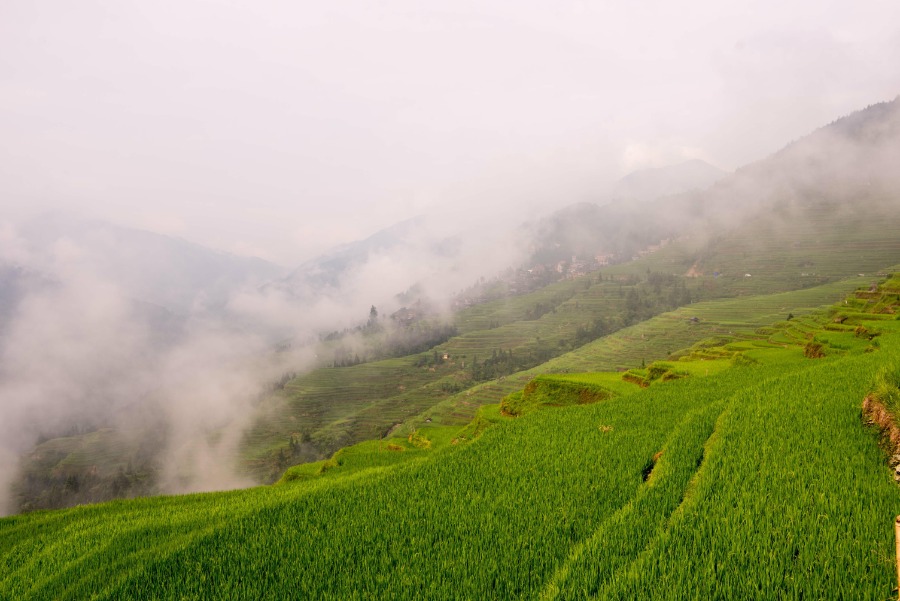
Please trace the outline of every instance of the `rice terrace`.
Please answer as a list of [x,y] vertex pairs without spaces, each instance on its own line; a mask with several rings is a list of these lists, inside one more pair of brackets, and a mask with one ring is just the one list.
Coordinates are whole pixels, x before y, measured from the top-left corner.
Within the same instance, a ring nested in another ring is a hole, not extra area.
[[[900,394],[900,321],[900,275],[884,278],[875,291],[864,285],[836,304],[708,343],[701,340],[675,357],[623,372],[570,373],[540,377],[496,406],[484,405],[469,426],[421,426],[412,435],[362,443],[344,449],[327,461],[294,467],[274,486],[233,492],[131,500],[5,518],[2,531],[4,598],[478,598],[488,589],[499,598],[655,598],[664,590],[683,598],[886,598],[894,585],[893,523],[899,492],[884,457],[893,418],[871,424],[875,404],[893,412]],[[822,358],[808,358],[813,344],[824,349]]]
[[[286,377],[259,402],[256,418],[241,442],[239,458],[246,473],[272,484],[233,491],[123,499],[52,510],[39,510],[68,492],[99,494],[97,465],[114,465],[130,447],[104,444],[108,429],[49,439],[30,456],[26,483],[68,474],[54,496],[34,496],[24,512],[0,520],[0,597],[11,599],[374,599],[582,599],[712,599],[803,598],[886,599],[897,589],[893,518],[899,513],[900,385],[900,220],[879,191],[866,187],[868,213],[844,212],[835,197],[771,190],[744,221],[703,239],[689,222],[676,241],[609,266],[511,293],[507,279],[485,285],[482,300],[457,309],[450,324],[438,327],[421,321],[419,338],[438,332],[439,341],[419,352],[391,355],[373,305],[368,326],[358,330],[369,350],[389,356],[337,361]],[[830,127],[864,148],[900,138],[868,133],[897,114],[896,101],[859,112]],[[717,203],[747,183],[735,177],[685,201],[704,208],[704,220],[717,220]],[[758,182],[790,164],[791,146],[741,176]],[[135,475],[119,466],[118,490],[126,491]],[[345,333],[324,340],[323,349],[340,348]],[[782,213],[774,237],[773,213]]]
[[0,11],[0,223],[0,601],[129,600],[883,600],[900,598],[900,70],[900,4],[861,0],[848,10],[822,3],[689,4],[433,2],[35,2],[4,0]]
[[[0,596],[10,599],[267,598],[358,599],[596,598],[601,599],[889,598],[897,586],[893,520],[900,511],[900,494],[893,469],[900,454],[900,268],[887,262],[899,258],[894,216],[875,203],[873,221],[802,199],[793,201],[788,244],[775,240],[754,246],[747,242],[766,230],[764,215],[698,246],[691,234],[650,254],[519,294],[506,294],[458,310],[450,337],[424,352],[294,373],[266,398],[243,444],[244,469],[275,482],[271,485],[224,492],[128,499],[10,516],[0,520]],[[90,464],[91,435],[46,442],[61,448],[75,440]],[[796,276],[799,264],[817,266],[815,275]],[[702,274],[722,265],[732,275]],[[298,435],[298,415],[309,429]]]

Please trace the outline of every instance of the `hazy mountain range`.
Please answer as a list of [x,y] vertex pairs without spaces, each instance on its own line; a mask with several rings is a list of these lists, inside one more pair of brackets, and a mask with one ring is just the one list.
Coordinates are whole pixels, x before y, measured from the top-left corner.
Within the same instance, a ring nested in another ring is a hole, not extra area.
[[[44,278],[49,286],[53,281],[52,268],[63,265],[68,269],[91,269],[95,275],[115,284],[123,295],[137,301],[153,304],[177,314],[187,314],[201,309],[221,310],[238,290],[273,287],[290,293],[299,302],[308,301],[320,294],[339,293],[342,282],[352,271],[361,269],[372,257],[411,252],[432,258],[442,266],[450,263],[463,252],[466,242],[463,232],[447,232],[435,239],[430,236],[428,217],[415,217],[381,230],[364,239],[340,245],[290,270],[261,259],[220,252],[182,239],[96,220],[86,220],[60,213],[42,215],[21,225],[17,231],[19,247],[30,257],[27,266],[6,257],[1,289],[3,295],[1,307],[8,312],[14,303],[19,278]],[[667,167],[636,171],[624,177],[614,187],[609,200],[643,201],[705,187],[720,178],[725,173],[702,161],[694,160]],[[550,217],[538,219],[539,229],[560,220],[569,233],[577,236],[568,215],[583,223],[584,211],[595,212],[603,202],[574,205]],[[527,241],[534,247],[546,242],[539,239]],[[417,282],[409,281],[398,293]]]
[[648,200],[694,190],[705,189],[728,174],[728,173],[700,159],[692,159],[675,165],[637,170],[623,177],[613,186],[610,196],[612,200]]

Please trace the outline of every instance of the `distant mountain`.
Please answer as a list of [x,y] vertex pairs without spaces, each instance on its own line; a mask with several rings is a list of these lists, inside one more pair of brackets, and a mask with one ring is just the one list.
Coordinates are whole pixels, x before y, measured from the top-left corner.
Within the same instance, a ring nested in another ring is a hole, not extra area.
[[727,173],[701,160],[690,160],[674,165],[635,171],[619,180],[608,194],[605,202],[594,203],[582,202],[564,208],[543,219],[525,226],[525,235],[532,239],[532,262],[541,264],[569,261],[572,257],[587,258],[602,255],[605,260],[622,260],[674,233],[667,222],[655,219],[654,215],[645,213],[648,203],[657,202],[664,203],[666,199],[703,190],[725,177]]
[[630,257],[635,253],[667,236],[669,229],[644,215],[641,210],[633,205],[612,203],[602,206],[587,202],[570,205],[545,218],[523,226],[523,235],[532,241],[531,264],[551,265],[561,261],[570,261],[573,257],[584,259],[599,256],[606,257],[602,260],[616,262]]
[[819,219],[827,212],[836,212],[850,216],[864,207],[873,219],[880,213],[895,211],[900,187],[900,173],[896,168],[900,150],[900,97],[890,102],[876,104],[841,118],[788,145],[766,158],[743,167],[704,190],[653,201],[644,210],[682,232],[720,232],[742,224],[748,219],[768,219],[774,226],[793,219]]
[[95,220],[83,220],[58,214],[46,214],[23,225],[19,231],[30,251],[39,263],[61,265],[53,253],[66,253],[66,268],[85,268],[101,278],[116,285],[124,295],[136,301],[153,304],[177,313],[188,313],[199,307],[214,309],[223,306],[234,292],[243,288],[255,287],[285,274],[284,268],[257,258],[238,256],[213,250],[181,239]]
[[[875,104],[839,119],[790,144],[767,158],[737,170],[734,176],[721,182],[725,189],[741,190],[743,199],[751,203],[767,194],[796,202],[809,201],[842,201],[854,196],[856,201],[894,194],[900,189],[900,173],[897,168],[900,151],[900,97],[892,101]],[[751,183],[762,187],[751,193],[742,191]]]
[[[293,302],[308,304],[327,298],[346,304],[358,301],[364,295],[366,314],[370,303],[394,303],[398,295],[417,285],[440,276],[446,282],[458,280],[467,269],[459,267],[471,258],[477,244],[473,242],[474,233],[430,217],[419,216],[389,226],[364,239],[338,246],[302,264],[283,278],[269,283],[262,287],[264,292],[274,291],[286,294]],[[461,286],[472,283],[467,279],[457,284]],[[452,285],[439,286],[443,292]],[[393,310],[399,307],[382,307],[378,308]]]
[[614,186],[610,195],[613,200],[633,199],[645,201],[695,190],[705,189],[728,174],[728,173],[698,158],[673,165],[662,167],[645,169],[633,172],[620,179]]
[[286,288],[299,298],[303,298],[315,293],[339,287],[342,277],[354,269],[363,266],[373,255],[392,252],[408,245],[417,231],[424,223],[424,218],[418,217],[403,221],[383,229],[364,239],[340,245],[304,263],[292,271],[282,280],[274,284]]
[[[464,237],[461,233],[430,237],[423,236],[423,232],[429,230],[429,220],[418,216],[386,228],[363,240],[340,246],[301,265],[282,280],[269,285],[288,291],[297,299],[309,300],[319,295],[339,291],[343,280],[356,269],[360,269],[374,256],[415,252],[419,258],[431,257],[436,261],[451,259],[460,253]],[[607,243],[605,247],[619,254],[634,252],[659,238],[656,232],[641,231],[627,224],[632,218],[631,212],[610,206],[603,209],[589,203],[581,203],[563,209],[536,224],[526,224],[521,231],[527,245],[545,250],[534,260],[548,262],[569,258],[574,254],[594,253],[599,233]],[[693,160],[669,167],[637,171],[622,179],[615,188],[614,197],[643,201],[704,187],[720,178],[727,173],[699,160]]]
[[[582,203],[570,206],[529,225],[525,234],[533,240],[533,260],[537,262],[568,260],[573,256],[586,257],[605,255],[613,261],[627,260],[635,253],[662,240],[688,235],[704,238],[721,235],[749,219],[768,219],[772,228],[791,219],[818,219],[815,209],[848,212],[864,204],[873,218],[894,210],[900,189],[900,173],[896,167],[900,151],[900,98],[890,102],[876,104],[837,120],[790,144],[768,157],[727,174],[701,161],[691,161],[668,168],[637,171],[618,182],[619,198],[602,204]],[[676,194],[677,181],[683,190]]]

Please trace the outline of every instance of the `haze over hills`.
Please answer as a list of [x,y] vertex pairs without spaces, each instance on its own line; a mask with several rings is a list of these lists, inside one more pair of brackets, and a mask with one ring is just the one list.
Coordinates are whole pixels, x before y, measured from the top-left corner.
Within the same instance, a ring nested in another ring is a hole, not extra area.
[[[441,296],[430,300],[446,302],[446,297],[481,277],[490,277],[507,268],[529,265],[528,250],[547,246],[545,229],[556,217],[537,215],[531,223],[525,223],[525,215],[510,216],[507,223],[492,222],[488,231],[480,231],[484,227],[470,221],[457,224],[455,219],[445,223],[441,214],[419,215],[383,229],[364,239],[340,245],[305,262],[283,278],[265,284],[264,289],[284,292],[299,302],[312,303],[324,296],[348,296],[347,292],[369,277],[367,272],[374,271],[380,279],[394,271],[401,271],[403,279],[394,279],[395,294],[417,286]],[[698,159],[670,166],[633,172],[617,182],[607,202],[645,201],[707,187],[726,173]],[[610,238],[609,232],[594,230],[583,235],[606,241]],[[371,299],[374,304],[392,303],[392,299],[383,297]],[[577,204],[560,211],[578,213]],[[577,229],[577,224],[566,222],[566,228]],[[490,244],[488,248],[483,242],[486,237]]]
[[[63,438],[62,446],[43,456],[62,481],[74,474],[94,473],[103,482],[104,494],[69,491],[70,501],[48,501],[50,505],[108,498],[118,469],[132,464],[140,475],[170,452],[170,465],[182,464],[187,470],[206,446],[200,433],[238,423],[244,407],[282,367],[252,365],[253,360],[272,348],[272,340],[223,317],[231,298],[284,273],[283,269],[265,261],[226,254],[171,237],[56,213],[44,215],[16,227],[6,223],[0,236],[0,390],[5,418],[0,421],[0,481],[4,492],[0,504],[5,502],[10,481],[19,470],[19,455],[34,448],[35,442]],[[76,463],[60,473],[58,464],[84,445],[108,456],[114,467],[107,471],[102,462]],[[154,469],[154,484],[137,486],[141,492],[157,491],[163,469]],[[215,416],[191,414],[203,410],[204,402],[216,404]],[[225,434],[212,447],[232,445]],[[48,492],[37,485],[38,495]]]
[[[659,239],[655,232],[636,233],[637,228],[625,222],[630,218],[630,208],[603,215],[608,227],[598,226],[597,219],[588,214],[599,210],[595,203],[578,203],[547,216],[539,215],[526,223],[524,214],[505,217],[503,222],[492,221],[487,229],[484,224],[444,222],[441,215],[422,215],[380,230],[368,238],[339,246],[304,263],[284,278],[266,285],[265,290],[285,293],[296,301],[311,304],[324,297],[355,297],[367,280],[389,278],[394,287],[390,294],[369,295],[370,302],[391,312],[399,306],[393,296],[414,287],[432,303],[445,308],[453,295],[482,277],[489,278],[508,268],[528,267],[603,251],[620,259]],[[621,207],[624,203],[646,201],[706,187],[723,176],[724,172],[700,160],[692,160],[670,166],[633,172],[616,183],[605,204]],[[365,307],[359,306],[356,315],[362,315]],[[577,241],[582,238],[593,241],[589,244]]]
[[[485,296],[453,312],[454,335],[412,354],[330,365],[284,378],[235,421],[208,427],[220,406],[206,406],[202,415],[178,414],[158,427],[180,443],[155,456],[158,432],[106,427],[41,441],[27,457],[17,489],[23,510],[150,493],[174,483],[218,485],[228,458],[242,460],[244,483],[280,478],[275,486],[205,496],[171,497],[10,518],[1,534],[12,579],[0,580],[0,589],[18,597],[77,596],[100,590],[111,596],[215,594],[344,597],[360,594],[397,598],[476,596],[488,590],[503,597],[574,598],[659,598],[657,590],[688,598],[744,598],[764,590],[800,597],[883,598],[893,584],[893,519],[899,496],[874,435],[864,430],[860,415],[880,429],[883,445],[897,428],[885,414],[897,410],[898,306],[900,251],[900,180],[890,168],[900,149],[900,102],[893,101],[853,114],[702,190],[619,206],[575,205],[550,217],[543,243],[575,254],[566,261],[524,264],[476,287]],[[389,325],[373,311],[364,327],[322,341],[319,352],[337,351],[351,339],[382,345],[395,330],[423,328],[429,319],[404,314]],[[170,451],[193,443],[193,473],[156,473],[153,465],[191,458]],[[396,247],[375,239],[342,256],[362,261]],[[623,228],[622,236],[590,240],[591,226]],[[583,225],[580,249],[564,239],[569,223]],[[542,276],[552,276],[540,286],[522,289],[522,279]],[[35,577],[48,561],[67,569]],[[192,383],[190,378],[170,381],[169,394]],[[54,547],[73,539],[82,543],[63,554]],[[605,253],[593,266],[578,253]],[[90,545],[109,533],[115,545]],[[206,423],[208,428],[177,431],[189,423]],[[355,569],[327,570],[338,561]],[[275,584],[255,576],[276,573]],[[195,380],[225,374],[199,372]]]
[[692,159],[677,164],[661,167],[642,169],[628,174],[616,182],[610,193],[611,199],[618,201],[631,199],[646,201],[685,192],[704,189],[726,176],[726,172],[700,159]]
[[882,601],[898,593],[895,529],[900,499],[900,2],[861,0],[849,8],[823,2],[689,3],[387,1],[297,2],[43,2],[2,0],[0,9],[0,192],[0,601],[107,599],[572,600],[844,599]]
[[328,251],[306,262],[295,269],[284,278],[283,283],[291,292],[302,298],[303,294],[313,293],[319,290],[338,288],[342,277],[349,271],[366,263],[371,255],[389,253],[405,242],[423,223],[424,219],[420,217],[410,219],[381,230],[363,240],[346,243]]
[[[871,168],[866,179],[854,180],[854,173],[847,173],[842,188],[834,189],[834,181],[856,162],[870,166],[888,160],[900,147],[900,136],[858,138],[846,135],[843,119],[810,137],[828,140],[818,153],[812,141],[803,140],[720,181],[707,190],[690,192],[661,201],[635,202],[625,206],[578,204],[551,217],[531,264],[575,280],[532,294],[486,304],[481,316],[476,308],[458,315],[461,329],[478,322],[478,332],[461,330],[460,336],[438,346],[436,353],[462,357],[455,367],[436,371],[432,380],[416,374],[422,397],[414,396],[412,378],[401,391],[389,386],[405,373],[394,363],[381,366],[390,377],[375,397],[364,392],[379,364],[337,372],[319,371],[294,381],[275,413],[286,424],[292,415],[317,415],[306,424],[321,453],[352,441],[354,436],[372,436],[407,418],[401,408],[415,407],[413,414],[442,397],[434,388],[458,394],[459,403],[471,403],[468,392],[455,392],[476,385],[482,391],[477,373],[460,366],[508,351],[516,354],[519,369],[535,366],[538,356],[549,358],[603,334],[660,311],[672,298],[703,299],[796,290],[882,269],[900,257],[900,243],[893,231],[900,224],[895,207],[900,188],[892,170]],[[852,115],[852,122],[869,122],[874,129],[893,128],[897,117],[897,101]],[[498,402],[497,394],[525,384],[505,371],[492,372],[507,377],[507,384],[483,385],[496,391],[479,397],[480,402]],[[353,412],[327,417],[312,408],[341,398]],[[620,278],[620,283],[585,280],[580,287],[573,283],[592,269]],[[667,300],[654,300],[653,293],[637,284],[650,273]],[[522,289],[523,272],[497,280],[500,289]],[[802,169],[801,159],[831,172],[831,178],[813,178]],[[275,422],[268,423],[273,433],[258,440],[277,441]],[[623,281],[635,287],[632,301],[627,300]],[[680,280],[685,292],[665,288]],[[303,429],[303,422],[294,422],[290,428]],[[344,391],[332,397],[328,387]],[[885,195],[870,195],[873,189],[880,189]],[[623,312],[624,300],[634,304]],[[367,409],[374,402],[381,412]]]
[[[418,216],[379,231],[366,239],[342,245],[306,262],[288,275],[282,285],[302,297],[302,293],[339,288],[341,280],[351,271],[360,269],[370,260],[374,260],[383,255],[399,255],[410,253],[427,256],[436,263],[435,271],[445,271],[444,266],[463,259],[465,245],[471,245],[471,234],[463,230],[435,231],[435,216]],[[648,201],[689,191],[703,189],[725,176],[725,172],[699,159],[695,159],[669,166],[635,171],[620,179],[613,187],[605,204],[620,203],[624,201]],[[528,239],[531,233],[526,227],[516,233],[522,244],[531,247],[540,246],[544,241]],[[510,255],[505,265],[499,265],[499,269],[516,266],[518,261],[526,261],[525,257]],[[491,235],[496,238],[505,235],[504,224],[492,224]],[[539,230],[545,222],[555,220],[552,216],[540,216],[536,219]],[[560,213],[577,212],[582,203],[562,209]],[[607,239],[606,232],[595,232],[593,237]],[[412,280],[409,285],[419,283]],[[490,265],[496,270],[498,266]]]
[[124,296],[139,302],[150,303],[179,314],[187,314],[193,311],[220,310],[234,293],[243,288],[255,288],[285,273],[284,268],[258,258],[244,257],[212,250],[184,240],[133,228],[128,228],[97,220],[87,220],[60,213],[49,213],[30,220],[14,230],[15,239],[7,242],[15,245],[18,256],[6,252],[6,257],[35,271],[45,271],[47,277],[53,277],[56,269],[87,269],[103,280],[114,283]]
[[867,209],[881,215],[892,210],[893,194],[900,186],[893,166],[898,158],[898,129],[900,122],[900,99],[873,105],[825,126],[765,158],[737,170],[732,174],[716,178],[713,184],[703,189],[693,189],[661,198],[635,199],[631,202],[602,204],[584,203],[566,208],[535,226],[539,250],[559,260],[571,255],[609,255],[612,260],[630,258],[637,250],[664,240],[690,235],[702,240],[720,236],[751,218],[766,220],[774,231],[818,205],[848,216],[852,210],[847,204],[867,203]]
[[[484,261],[480,271],[472,267],[473,256],[484,250],[476,235],[462,226],[442,224],[433,215],[415,217],[378,231],[367,238],[341,245],[305,262],[283,278],[269,282],[262,289],[263,293],[282,294],[298,305],[308,306],[325,301],[342,303],[352,299],[358,305],[356,314],[338,318],[331,327],[343,326],[358,320],[368,312],[368,302],[391,312],[398,308],[396,296],[414,287],[423,291],[428,290],[434,301],[445,300],[452,290],[469,284],[480,276],[489,275],[519,261],[518,250],[512,246],[491,261]],[[496,240],[504,238],[503,228],[496,228]]]
[[[106,288],[83,288],[34,273],[35,286],[6,286],[8,326],[5,365],[51,365],[61,392],[54,393],[23,371],[6,384],[25,400],[21,415],[33,415],[36,406],[57,417],[52,421],[19,427],[6,457],[27,453],[28,486],[17,483],[21,507],[44,507],[159,491],[230,486],[275,478],[293,461],[318,459],[361,439],[375,437],[443,402],[470,402],[460,416],[522,383],[514,375],[658,313],[695,300],[794,290],[885,267],[900,250],[891,228],[900,184],[890,166],[898,155],[898,102],[878,104],[824,127],[767,158],[721,178],[705,190],[673,188],[666,198],[574,205],[520,228],[518,217],[498,226],[503,242],[489,235],[492,223],[461,232],[428,216],[413,219],[313,259],[279,280],[276,266],[222,255],[167,238],[93,223],[62,236],[62,225],[41,233],[68,262],[55,274],[76,274],[90,267]],[[59,306],[60,326],[38,327],[26,318],[30,306]],[[179,268],[175,286],[159,284],[169,261]],[[93,318],[78,330],[67,316],[73,309]],[[153,408],[154,419],[128,417],[141,404]],[[108,379],[109,369],[133,375],[127,384]],[[75,356],[91,356],[90,369],[79,368]],[[113,311],[90,312],[100,297]],[[77,492],[66,488],[70,478],[83,478]],[[49,352],[71,338],[67,354]],[[176,317],[178,310],[195,313],[191,322]],[[21,271],[9,271],[14,281],[25,282]],[[142,296],[143,305],[116,299]],[[371,320],[370,306],[377,305],[380,319]],[[171,316],[151,303],[171,306]],[[166,322],[172,335],[158,338]],[[276,353],[278,340],[292,343]],[[461,357],[445,363],[434,357]]]

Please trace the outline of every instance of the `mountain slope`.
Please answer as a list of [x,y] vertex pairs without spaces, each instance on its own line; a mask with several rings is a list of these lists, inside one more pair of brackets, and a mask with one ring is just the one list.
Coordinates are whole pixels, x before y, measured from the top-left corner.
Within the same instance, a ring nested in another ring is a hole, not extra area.
[[[461,335],[435,348],[434,353],[449,359],[416,368],[417,356],[384,364],[386,379],[380,380],[376,364],[347,371],[322,371],[299,378],[287,388],[293,410],[278,410],[254,436],[255,448],[275,449],[277,436],[286,441],[290,433],[271,422],[273,418],[299,432],[312,425],[312,437],[338,445],[377,436],[431,406],[454,397],[468,419],[480,402],[497,402],[499,393],[522,379],[508,372],[497,374],[511,382],[481,382],[472,376],[472,363],[511,353],[520,359],[542,351],[548,359],[630,324],[626,317],[643,312],[642,319],[687,302],[806,289],[876,271],[900,261],[900,241],[894,233],[900,226],[900,182],[893,171],[873,168],[900,151],[900,101],[873,106],[833,123],[764,160],[724,178],[709,189],[655,201],[618,206],[575,205],[548,221],[559,235],[580,236],[597,249],[640,252],[638,259],[602,267],[601,279],[591,276],[555,284],[541,291],[472,308],[459,313]],[[659,346],[632,360],[663,358],[677,346]],[[849,164],[870,166],[865,178],[847,172],[849,155],[857,157]],[[374,392],[338,394],[345,386]],[[682,300],[668,300],[676,289],[688,293]],[[673,237],[667,245],[656,244],[664,234]],[[835,187],[833,177],[843,177],[844,187]],[[334,416],[322,422],[323,406]],[[468,332],[466,322],[480,324]],[[786,304],[784,314],[798,307]]]
[[[597,404],[539,411],[489,427],[473,444],[448,444],[435,452],[400,439],[360,455],[345,454],[317,472],[274,487],[183,497],[165,497],[5,518],[0,523],[0,593],[14,599],[105,597],[202,598],[243,597],[373,598],[536,597],[548,599],[590,596],[643,599],[747,598],[761,591],[780,597],[878,599],[888,597],[894,584],[893,523],[900,497],[874,436],[861,427],[858,410],[879,366],[900,361],[900,323],[878,311],[896,305],[896,277],[881,294],[860,291],[829,312],[792,327],[801,336],[793,343],[773,343],[780,325],[753,340],[706,348],[681,362],[692,375],[628,391]],[[804,356],[805,331],[826,341],[828,356],[818,360]],[[882,332],[877,346],[856,334],[859,326]],[[725,368],[702,370],[712,356],[727,358]],[[835,330],[837,311],[848,321]]]
[[[458,425],[472,419],[482,404],[495,403],[538,373],[556,369],[635,368],[643,361],[662,359],[712,333],[723,334],[746,326],[747,321],[721,314],[709,320],[694,302],[754,295],[757,303],[777,292],[809,291],[805,301],[799,295],[780,298],[784,306],[766,309],[768,313],[795,314],[833,299],[829,284],[864,273],[868,276],[900,261],[900,243],[894,233],[900,225],[900,189],[892,171],[876,168],[896,153],[899,141],[897,101],[856,113],[818,131],[766,159],[726,177],[707,190],[626,206],[574,206],[569,216],[555,222],[555,234],[564,235],[577,228],[587,252],[616,250],[619,255],[599,273],[580,274],[527,294],[512,293],[513,283],[501,280],[495,286],[506,291],[499,298],[462,309],[453,318],[459,334],[425,353],[347,367],[326,367],[299,376],[259,403],[259,411],[241,442],[244,468],[262,481],[275,480],[290,463],[325,458],[339,448],[394,432],[408,432],[425,423]],[[387,247],[410,232],[402,231],[370,241],[366,247],[342,256],[350,262]],[[681,310],[637,327],[632,324],[680,306]],[[746,308],[724,304],[730,310],[747,312]],[[419,225],[412,221],[404,227],[413,232]]]
[[[720,178],[711,186],[665,197],[601,204],[584,203],[571,206],[530,227],[535,240],[535,260],[569,260],[575,255],[587,258],[602,254],[604,262],[618,263],[630,259],[639,251],[666,241],[689,237],[693,239],[694,253],[711,239],[721,238],[744,226],[747,220],[762,224],[768,236],[786,242],[793,234],[789,231],[781,237],[780,230],[808,219],[820,225],[819,234],[841,230],[841,219],[867,217],[873,226],[880,218],[894,218],[900,194],[900,177],[895,167],[900,157],[900,98],[893,101],[874,105],[840,119],[787,146],[770,156]],[[817,233],[807,233],[814,240]]]
[[[900,143],[897,101],[847,117],[702,191],[631,207],[631,225],[671,234],[670,242],[640,249],[638,257],[531,293],[469,307],[457,315],[460,334],[425,354],[314,372],[287,382],[248,444],[264,464],[321,441],[354,445],[318,462],[292,467],[278,486],[184,497],[162,497],[17,516],[0,520],[0,596],[15,598],[137,598],[305,597],[316,598],[729,598],[887,598],[895,587],[893,524],[900,498],[875,436],[860,423],[860,405],[879,380],[896,383],[900,362],[900,276],[872,276],[900,263],[896,234],[900,189],[889,165]],[[520,357],[540,358],[541,351],[559,357],[517,373]],[[851,295],[831,308],[812,310],[842,290]],[[680,308],[659,315],[669,302]],[[504,405],[490,407],[512,391]]]

